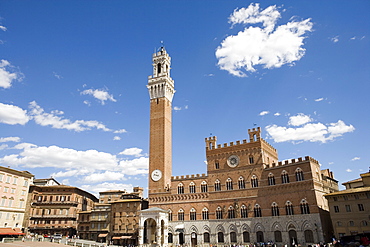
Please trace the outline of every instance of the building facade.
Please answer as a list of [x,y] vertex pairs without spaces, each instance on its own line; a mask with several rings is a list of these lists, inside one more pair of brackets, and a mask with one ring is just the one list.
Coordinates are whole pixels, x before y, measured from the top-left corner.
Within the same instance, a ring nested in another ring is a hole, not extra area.
[[370,235],[370,172],[359,175],[362,176],[358,179],[343,183],[346,189],[341,191],[336,192],[325,195],[329,203],[331,217],[334,228],[335,237],[340,238],[346,236],[361,234],[366,234]]
[[23,222],[26,214],[26,208],[28,196],[28,191],[30,186],[33,182],[34,175],[26,171],[19,171],[6,167],[0,166],[0,227],[9,228],[24,228]]
[[111,242],[118,245],[137,245],[138,229],[139,215],[139,211],[148,208],[148,201],[143,198],[143,188],[139,187],[134,187],[133,192],[129,193],[125,191],[117,190],[111,190],[99,193],[99,203],[95,203],[93,207],[90,211],[85,211],[79,212],[78,219],[78,234],[79,238],[101,242]]
[[[248,139],[224,144],[217,144],[217,137],[213,136],[205,139],[207,166],[207,174],[193,174],[181,176],[172,176],[171,139],[171,104],[174,93],[174,82],[170,76],[170,58],[163,46],[159,51],[153,54],[153,75],[149,77],[148,84],[150,99],[149,198],[150,208],[166,210],[168,214],[168,220],[157,221],[160,217],[141,220],[139,244],[176,245],[213,245],[246,244],[258,242],[273,242],[280,246],[287,244],[292,246],[297,244],[306,245],[330,240],[333,233],[328,211],[329,207],[324,195],[338,190],[338,184],[329,170],[321,170],[319,162],[311,157],[304,157],[279,162],[277,150],[261,138],[261,128],[248,129]],[[142,214],[146,214],[145,209]]]
[[65,236],[74,236],[77,232],[77,216],[80,211],[88,211],[92,209],[94,203],[99,201],[96,197],[88,192],[75,187],[65,185],[61,185],[49,181],[40,183],[36,178],[34,183],[40,185],[31,185],[29,192],[29,217],[25,219],[25,223],[28,227],[28,232],[31,233],[51,236],[55,234],[61,234]]

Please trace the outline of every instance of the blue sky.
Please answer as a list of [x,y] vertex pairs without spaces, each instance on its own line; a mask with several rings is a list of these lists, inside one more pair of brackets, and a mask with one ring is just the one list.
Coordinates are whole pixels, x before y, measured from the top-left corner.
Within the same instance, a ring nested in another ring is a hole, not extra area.
[[163,42],[172,59],[171,75],[175,82],[176,91],[173,102],[173,175],[206,173],[204,138],[216,134],[219,144],[247,139],[247,129],[259,126],[263,129],[263,137],[278,150],[280,160],[309,156],[318,160],[324,169],[330,168],[340,183],[359,177],[360,173],[367,172],[370,164],[369,125],[370,120],[369,79],[370,1],[218,1],[0,1],[0,165],[29,171],[39,178],[53,177],[62,183],[83,188],[95,194],[108,189],[125,189],[130,191],[134,185],[147,188],[149,128],[149,97],[146,87],[148,77],[152,72],[151,55]]

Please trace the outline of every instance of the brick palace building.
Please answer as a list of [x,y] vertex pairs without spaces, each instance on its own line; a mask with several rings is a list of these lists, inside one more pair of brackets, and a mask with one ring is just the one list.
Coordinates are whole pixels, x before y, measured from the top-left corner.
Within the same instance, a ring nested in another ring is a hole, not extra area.
[[174,82],[170,76],[171,59],[163,46],[159,51],[153,54],[153,75],[149,77],[147,86],[150,96],[150,143],[149,166],[149,209],[141,211],[138,241],[140,245],[153,244],[161,246],[170,246],[181,245],[196,246],[246,244],[258,242],[274,242],[279,246],[300,244],[304,246],[315,243],[329,241],[334,234],[328,210],[328,202],[323,195],[338,191],[338,183],[334,178],[332,172],[327,169],[322,170],[318,161],[308,156],[279,162],[277,150],[261,138],[261,128],[249,129],[245,140],[219,144],[216,137],[212,136],[205,139],[207,166],[207,174],[192,174],[181,176],[172,176],[172,99],[175,92]]

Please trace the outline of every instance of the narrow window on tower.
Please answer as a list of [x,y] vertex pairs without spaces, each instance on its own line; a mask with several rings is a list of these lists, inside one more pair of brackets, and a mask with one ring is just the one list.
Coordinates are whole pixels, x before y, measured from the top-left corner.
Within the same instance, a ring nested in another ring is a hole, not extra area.
[[159,62],[157,65],[158,71],[158,76],[161,72],[161,64]]
[[215,163],[215,169],[219,169],[219,162],[217,160]]

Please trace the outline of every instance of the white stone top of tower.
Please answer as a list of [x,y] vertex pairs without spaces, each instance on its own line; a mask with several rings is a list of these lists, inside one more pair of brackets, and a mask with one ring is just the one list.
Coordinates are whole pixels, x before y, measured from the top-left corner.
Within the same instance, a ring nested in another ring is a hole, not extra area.
[[171,58],[168,54],[163,46],[159,50],[159,51],[154,53],[152,58],[153,64],[153,75],[148,77],[148,83],[147,87],[149,91],[150,99],[163,98],[163,97],[167,98],[171,103],[175,92],[174,87],[174,82],[170,76],[170,72]]

